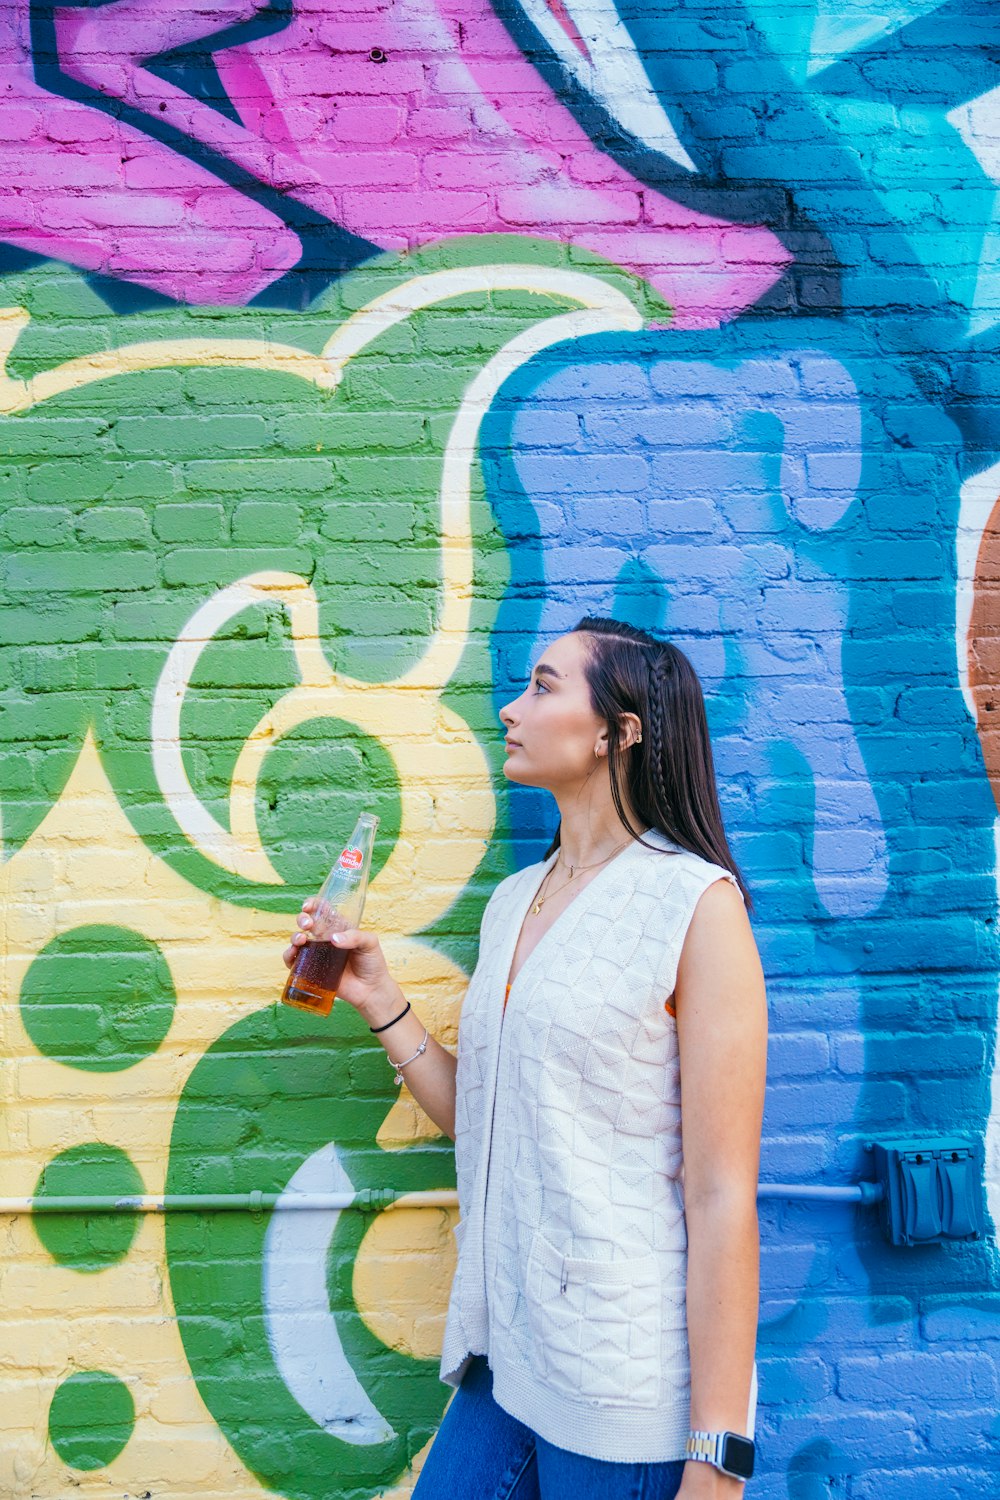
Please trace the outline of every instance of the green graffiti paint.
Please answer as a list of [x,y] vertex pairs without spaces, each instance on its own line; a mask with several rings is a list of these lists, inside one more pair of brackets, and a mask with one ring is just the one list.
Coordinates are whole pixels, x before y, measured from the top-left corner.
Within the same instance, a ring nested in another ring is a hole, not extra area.
[[[364,1324],[354,1300],[352,1281],[356,1252],[371,1221],[366,1213],[340,1215],[329,1244],[325,1291],[343,1350],[365,1394],[397,1436],[374,1445],[347,1442],[313,1420],[286,1387],[267,1331],[265,1249],[271,1216],[168,1214],[165,1231],[172,1293],[187,1359],[211,1414],[245,1464],[289,1500],[326,1500],[333,1492],[374,1495],[397,1478],[435,1431],[449,1392],[439,1381],[437,1360],[416,1360],[380,1342]],[[430,1143],[387,1154],[374,1139],[396,1092],[387,1093],[385,1058],[352,1008],[342,1004],[324,1025],[279,1005],[254,1014],[229,1029],[198,1062],[179,1102],[171,1144],[168,1192],[281,1190],[309,1157],[335,1139],[340,1161],[356,1189],[395,1183],[406,1190],[454,1186],[454,1162],[449,1143]]]
[[[96,1214],[85,1218],[75,1215],[34,1215],[32,1221],[37,1235],[53,1259],[61,1265],[82,1272],[100,1271],[126,1257],[139,1227],[139,1217],[133,1214]],[[65,1150],[51,1160],[42,1171],[35,1188],[37,1198],[103,1194],[121,1196],[141,1194],[146,1190],[138,1170],[124,1151],[102,1142],[89,1142]]]
[[399,784],[394,762],[382,744],[353,725],[327,717],[308,720],[282,737],[267,758],[257,789],[257,819],[262,839],[278,872],[292,888],[317,891],[340,849],[334,845],[339,833],[350,829],[361,806],[379,817],[379,832],[373,856],[372,879],[379,873],[392,849],[400,824],[401,810]]
[[123,1449],[131,1437],[135,1422],[135,1406],[130,1390],[121,1379],[105,1371],[91,1370],[74,1373],[58,1386],[53,1396],[49,1412],[49,1437],[60,1458],[70,1467],[84,1471],[99,1469],[110,1463]]
[[[506,545],[485,495],[475,424],[500,380],[544,342],[533,330],[586,306],[617,327],[670,316],[633,277],[553,243],[513,237],[476,237],[366,264],[302,311],[163,307],[116,319],[80,284],[69,324],[46,266],[4,278],[5,304],[31,314],[8,363],[10,382],[38,380],[24,409],[25,389],[9,383],[0,428],[0,569],[7,613],[0,651],[0,771],[6,852],[15,858],[61,795],[89,730],[115,795],[144,844],[201,893],[260,912],[292,912],[330,862],[329,830],[349,824],[360,799],[380,816],[379,861],[397,845],[410,786],[394,756],[402,743],[441,749],[441,718],[420,719],[420,683],[382,718],[357,723],[328,686],[271,735],[253,732],[304,683],[302,639],[286,597],[236,592],[261,575],[299,580],[314,610],[312,678],[352,677],[365,700],[424,660],[450,599],[468,600],[468,628],[449,626],[447,664],[427,689],[480,746],[498,776],[503,759],[490,692],[489,631],[511,572]],[[433,1435],[448,1397],[435,1361],[380,1341],[355,1301],[354,1267],[371,1216],[355,1211],[330,1221],[330,1237],[307,1265],[343,1359],[341,1373],[376,1419],[363,1443],[300,1399],[277,1350],[268,1282],[272,1225],[312,1215],[168,1215],[166,1258],[179,1328],[198,1393],[243,1463],[288,1500],[326,1500],[333,1492],[375,1496],[395,1482]],[[210,1045],[184,1085],[173,1125],[166,1192],[284,1190],[295,1175],[333,1150],[338,1168],[356,1189],[453,1187],[453,1150],[446,1140],[385,1152],[375,1139],[396,1097],[382,1050],[346,1004],[322,1025],[276,1006],[243,1018]],[[109,1005],[95,1001],[74,1028],[61,1027],[52,974],[77,956],[63,947],[30,973],[23,1010],[37,1048],[72,1065],[102,1057]],[[463,892],[408,937],[471,969],[485,882],[504,876],[508,855],[498,839]],[[111,1216],[36,1220],[42,1242],[62,1265],[95,1271],[126,1254],[139,1221]],[[89,1145],[58,1156],[42,1173],[37,1194],[141,1193],[140,1176],[124,1154]],[[251,806],[261,847],[283,885],[269,884],[217,859],[179,814],[178,786],[223,836],[238,844]],[[319,357],[338,338],[347,350],[335,390]],[[461,551],[471,570],[459,593],[445,590],[448,559]],[[440,301],[405,301],[419,279],[444,277]],[[133,1014],[129,1062],[153,1041]],[[405,315],[385,321],[370,305],[388,293]],[[157,703],[178,706],[168,734],[157,728]],[[248,743],[262,751],[255,783],[245,774]],[[215,358],[225,340],[239,342],[245,361]],[[544,336],[559,340],[578,330],[566,320]],[[456,545],[455,510],[469,526]],[[464,462],[463,488],[447,476]],[[75,277],[59,267],[63,295]]]
[[[587,278],[655,317],[667,315],[638,282],[598,259],[572,258],[554,242],[487,236],[429,247],[413,257],[382,257],[324,293],[305,314],[277,309],[159,309],[117,319],[81,288],[79,319],[55,328],[46,267],[4,279],[4,301],[31,313],[7,367],[13,379],[42,379],[61,362],[124,346],[184,346],[169,368],[120,367],[0,418],[0,563],[7,611],[0,674],[5,682],[0,740],[5,843],[12,852],[32,834],[65,784],[88,726],[94,727],[112,786],[141,837],[191,883],[224,899],[266,910],[292,911],[309,892],[316,872],[289,856],[300,812],[294,797],[258,813],[264,850],[289,883],[278,887],[231,874],[177,827],[154,767],[153,697],[179,633],[205,601],[250,575],[279,571],[307,580],[318,602],[320,647],[337,670],[368,684],[391,680],[420,660],[442,608],[441,491],[446,446],[462,399],[485,367],[516,335],[578,307],[573,295],[550,289],[471,289],[415,309],[350,355],[337,389],[325,389],[279,358],[271,368],[207,364],[206,347],[223,339],[300,352],[313,361],[361,306],[423,278],[491,264]],[[180,757],[193,793],[219,825],[228,826],[227,798],[238,756],[254,726],[298,682],[287,614],[278,600],[253,603],[222,627],[200,656],[181,710]],[[489,575],[503,548],[474,471],[472,504],[477,560]],[[381,836],[389,848],[399,828],[385,808]]]
[[77,927],[54,938],[34,959],[22,983],[20,998],[21,1015],[27,1031],[38,1050],[51,1059],[86,1071],[109,1072],[127,1069],[157,1050],[169,1030],[177,1000],[168,965],[156,943],[125,927],[95,924]]

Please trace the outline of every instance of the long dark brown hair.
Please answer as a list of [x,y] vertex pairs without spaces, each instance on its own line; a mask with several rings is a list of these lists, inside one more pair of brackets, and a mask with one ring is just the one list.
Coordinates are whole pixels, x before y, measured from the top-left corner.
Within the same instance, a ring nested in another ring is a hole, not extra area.
[[[737,881],[749,911],[753,909],[749,890],[730,848],[723,825],[702,688],[694,668],[681,650],[641,629],[611,618],[583,617],[572,630],[584,634],[588,648],[584,668],[593,711],[608,724],[608,764],[612,799],[622,824],[637,842],[645,843],[641,836],[645,829],[657,829],[677,845],[729,870]],[[642,741],[627,748],[619,748],[624,714],[636,714],[642,727]],[[562,833],[558,827],[545,858],[559,849]],[[630,820],[627,802],[642,823],[637,829]]]

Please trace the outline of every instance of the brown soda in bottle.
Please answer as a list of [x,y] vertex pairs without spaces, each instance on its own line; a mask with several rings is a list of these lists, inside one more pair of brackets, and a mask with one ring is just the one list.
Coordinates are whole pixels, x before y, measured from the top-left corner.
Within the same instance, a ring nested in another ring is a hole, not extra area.
[[349,956],[348,950],[340,950],[328,941],[333,932],[359,926],[364,907],[370,874],[375,833],[379,820],[373,814],[363,813],[359,817],[350,841],[341,853],[320,890],[307,942],[299,948],[281,997],[281,1003],[321,1016],[329,1014]]

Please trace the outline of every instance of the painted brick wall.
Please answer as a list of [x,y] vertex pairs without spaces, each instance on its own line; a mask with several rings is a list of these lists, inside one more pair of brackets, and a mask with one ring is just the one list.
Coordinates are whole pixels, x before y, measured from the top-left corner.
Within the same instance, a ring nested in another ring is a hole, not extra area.
[[[726,818],[754,894],[773,1020],[763,1177],[832,1186],[872,1175],[866,1142],[962,1133],[985,1141],[989,1234],[977,1245],[894,1249],[867,1207],[764,1201],[759,1500],[970,1500],[1000,1492],[998,1403],[1000,1138],[995,1097],[998,703],[1000,15],[988,0],[812,0],[808,5],[590,0],[405,0],[340,8],[329,0],[52,6],[0,0],[0,340],[0,807],[3,819],[1,1197],[452,1188],[453,1158],[346,1006],[321,1025],[275,1008],[290,917],[365,806],[382,818],[369,916],[422,1017],[452,1042],[485,899],[497,878],[541,854],[553,829],[547,801],[504,782],[498,712],[547,641],[590,611],[669,630],[705,681]],[[447,1400],[436,1365],[452,1263],[450,1210],[365,1211],[335,1213],[0,1216],[0,1493],[24,1500],[103,1495],[364,1500],[407,1495]]]

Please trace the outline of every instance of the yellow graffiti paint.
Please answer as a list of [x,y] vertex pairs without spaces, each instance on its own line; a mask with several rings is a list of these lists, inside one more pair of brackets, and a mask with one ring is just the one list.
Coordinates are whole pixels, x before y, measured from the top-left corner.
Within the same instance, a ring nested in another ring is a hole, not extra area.
[[[418,276],[372,300],[337,329],[319,356],[269,340],[206,338],[142,342],[74,359],[21,381],[4,367],[29,319],[22,308],[0,309],[0,414],[14,415],[89,384],[142,370],[202,366],[277,371],[334,391],[352,357],[416,311],[474,291],[529,291],[574,307],[514,336],[472,379],[451,424],[442,464],[438,504],[443,602],[421,660],[393,681],[365,683],[334,671],[321,648],[317,598],[307,580],[290,573],[258,573],[207,597],[176,638],[152,699],[154,762],[163,800],[187,838],[218,866],[248,880],[280,885],[256,827],[255,794],[264,758],[275,743],[307,720],[332,716],[353,724],[388,749],[401,787],[400,837],[373,885],[365,923],[381,932],[389,964],[440,1041],[454,1046],[466,974],[447,957],[413,935],[437,922],[454,904],[481,862],[497,818],[487,759],[465,721],[441,700],[469,643],[473,587],[471,495],[481,421],[504,380],[541,348],[583,334],[642,326],[632,301],[599,277],[531,265],[473,266]],[[175,1104],[200,1057],[236,1022],[273,1002],[284,978],[280,960],[290,919],[228,903],[194,888],[142,843],[113,792],[90,734],[61,796],[26,844],[0,868],[3,1096],[0,1137],[8,1196],[28,1196],[54,1154],[97,1140],[128,1153],[149,1193],[163,1192]],[[188,1369],[169,1288],[162,1217],[143,1215],[125,1259],[87,1274],[52,1262],[25,1215],[0,1223],[5,1252],[0,1287],[0,1392],[5,1408],[0,1493],[47,1500],[149,1489],[175,1497],[216,1493],[237,1500],[267,1492],[236,1456],[212,1418]],[[170,1030],[159,1048],[107,1081],[39,1054],[24,1027],[17,1001],[26,972],[46,945],[79,925],[125,926],[159,947],[178,997]],[[230,788],[228,829],[197,801],[180,754],[180,715],[200,654],[237,610],[262,599],[279,600],[288,616],[298,680],[256,724],[238,756]],[[354,1263],[354,1294],[360,1315],[377,1339],[413,1358],[432,1359],[440,1346],[453,1254],[448,1212],[404,1210],[375,1217]],[[86,1368],[108,1370],[127,1383],[137,1411],[134,1432],[120,1455],[98,1471],[69,1473],[45,1435],[52,1393],[67,1375]],[[390,1152],[439,1134],[403,1087],[380,1127],[376,1142]],[[388,1496],[403,1500],[423,1454]]]

